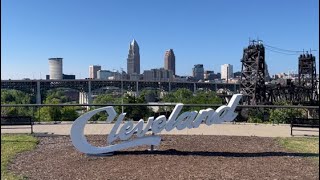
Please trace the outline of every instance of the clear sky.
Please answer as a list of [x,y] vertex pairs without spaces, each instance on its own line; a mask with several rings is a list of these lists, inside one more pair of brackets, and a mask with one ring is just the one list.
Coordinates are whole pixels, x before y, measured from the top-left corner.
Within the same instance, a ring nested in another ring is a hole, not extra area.
[[[318,65],[319,59],[319,7],[318,0],[186,0],[1,0],[1,79],[41,78],[45,79],[45,75],[49,73],[48,58],[57,57],[63,57],[63,74],[74,74],[79,78],[88,77],[89,65],[96,64],[101,65],[102,69],[119,70],[121,66],[125,71],[129,45],[133,38],[137,40],[140,47],[141,73],[147,69],[163,67],[165,50],[172,48],[176,56],[176,72],[180,75],[192,75],[193,64],[204,64],[205,70],[213,70],[219,73],[221,64],[228,63],[234,65],[234,71],[240,71],[243,48],[248,45],[249,38],[259,38],[266,44],[287,50],[304,50],[314,49]],[[266,50],[266,60],[271,74],[298,70],[298,55],[285,55]]]

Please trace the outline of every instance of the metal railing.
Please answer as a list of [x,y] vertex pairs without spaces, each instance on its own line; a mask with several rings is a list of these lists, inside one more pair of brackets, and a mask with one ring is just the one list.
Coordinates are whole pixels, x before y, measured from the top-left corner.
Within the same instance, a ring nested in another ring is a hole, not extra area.
[[[108,106],[120,107],[122,108],[116,109],[119,115],[123,106],[126,113],[126,108],[141,107],[147,106],[148,107],[162,107],[162,111],[158,112],[150,111],[148,117],[142,115],[138,118],[148,118],[150,116],[156,117],[160,115],[164,115],[169,116],[173,108],[177,103],[155,103],[153,104],[86,104],[1,104],[1,116],[7,113],[15,115],[27,115],[32,116],[35,121],[39,123],[47,121],[51,121],[56,123],[60,121],[72,121],[77,118],[69,117],[71,118],[65,117],[61,118],[62,109],[65,107],[69,107],[77,112],[77,117],[91,109]],[[255,117],[258,123],[259,118],[262,122],[267,123],[277,124],[282,121],[274,122],[269,120],[271,112],[282,111],[292,116],[297,115],[306,118],[317,116],[318,119],[319,106],[304,106],[282,105],[238,105],[235,112],[238,112],[238,116],[234,122],[253,122]],[[213,109],[219,107],[224,104],[184,104],[184,108],[183,111],[196,110],[207,108],[211,108]],[[51,113],[51,118],[50,115],[47,113]],[[287,122],[284,119],[283,122]]]

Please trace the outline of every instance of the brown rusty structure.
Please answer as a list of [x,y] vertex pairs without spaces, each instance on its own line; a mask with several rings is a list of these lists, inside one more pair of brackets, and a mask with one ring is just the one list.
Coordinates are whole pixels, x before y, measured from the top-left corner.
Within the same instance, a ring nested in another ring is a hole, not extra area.
[[308,105],[319,105],[319,89],[318,85],[319,83],[316,77],[316,63],[315,58],[312,54],[304,53],[299,56],[299,67],[298,82],[294,83],[289,79],[283,79],[274,84],[266,84],[265,77],[266,68],[265,53],[265,49],[261,41],[251,41],[248,47],[243,50],[243,58],[241,59],[242,65],[240,88],[240,93],[244,94],[243,100],[243,104],[248,105],[254,105],[273,104],[285,101],[293,104]]
[[265,61],[265,49],[262,43],[259,40],[256,44],[256,41],[251,41],[249,46],[243,50],[243,58],[241,59],[242,65],[240,84],[240,92],[244,95],[243,99],[243,103],[253,105],[259,104],[263,104],[266,100],[265,71],[266,73],[265,66],[266,68]]

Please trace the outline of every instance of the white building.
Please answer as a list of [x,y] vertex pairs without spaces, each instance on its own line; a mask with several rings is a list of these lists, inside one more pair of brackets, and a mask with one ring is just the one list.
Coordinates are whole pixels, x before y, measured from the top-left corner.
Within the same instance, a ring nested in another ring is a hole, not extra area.
[[97,79],[107,79],[115,74],[113,73],[115,72],[112,72],[108,70],[98,70],[97,73]]
[[225,64],[221,65],[221,79],[227,80],[228,79],[233,78],[233,66],[230,64]]
[[101,71],[101,66],[99,65],[90,65],[89,68],[89,78],[92,79],[97,79],[97,73],[100,69]]

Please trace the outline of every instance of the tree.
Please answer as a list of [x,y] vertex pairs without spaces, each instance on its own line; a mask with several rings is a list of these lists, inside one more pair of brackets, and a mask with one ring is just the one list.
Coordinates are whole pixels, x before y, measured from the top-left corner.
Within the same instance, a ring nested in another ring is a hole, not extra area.
[[[270,116],[269,120],[270,122],[279,123],[290,123],[290,119],[293,118],[297,118],[302,117],[306,115],[306,109],[298,108],[300,109],[293,108],[295,109],[282,108],[278,108],[280,109],[271,109],[270,112]],[[280,102],[276,104],[279,105],[291,105],[290,103],[286,102]]]
[[[52,106],[48,107],[44,107],[40,108],[40,114],[37,114],[37,119],[40,121],[70,121],[74,120],[79,116],[77,112],[76,113],[76,108],[67,106],[64,107],[60,106]],[[59,90],[52,90],[48,91],[47,96],[44,101],[44,104],[63,104],[68,102],[68,99],[63,90],[57,89]]]
[[[146,106],[126,106],[124,109],[124,110],[127,114],[126,118],[132,119],[135,121],[137,121],[144,118],[148,118],[149,117],[151,113],[150,109]],[[142,94],[138,97],[127,95],[125,96],[124,101],[127,103],[131,104],[142,103],[146,103],[144,94]]]
[[156,90],[142,90],[140,94],[140,96],[144,96],[145,100],[143,101],[148,102],[158,102],[159,100]]
[[[8,90],[2,89],[1,92],[1,104],[29,104],[31,103],[31,99],[29,95],[21,91],[15,90]],[[2,107],[1,110],[1,115],[18,115],[23,116],[32,115],[32,109],[28,107]]]
[[79,117],[79,115],[76,111],[74,107],[66,106],[62,108],[61,111],[62,121],[73,121]]
[[[198,91],[194,94],[188,89],[183,88],[181,89],[176,90],[178,91],[168,93],[162,100],[162,102],[171,102],[175,103],[192,104],[220,104],[222,103],[222,99],[216,95],[216,93],[212,91],[204,91],[202,90]],[[183,111],[195,110],[199,111],[199,110],[204,108],[200,107],[185,107],[184,106]],[[170,108],[172,110],[173,108],[174,107]]]
[[[216,95],[216,93],[212,91],[207,91],[201,90],[196,92],[195,97],[194,95],[190,102],[192,104],[213,104],[217,105],[218,104],[222,104],[222,99]],[[202,107],[194,107],[190,109],[198,111],[204,108]]]

